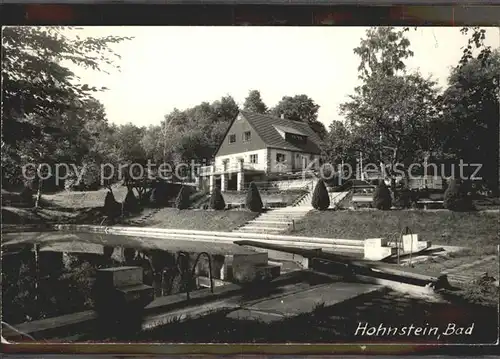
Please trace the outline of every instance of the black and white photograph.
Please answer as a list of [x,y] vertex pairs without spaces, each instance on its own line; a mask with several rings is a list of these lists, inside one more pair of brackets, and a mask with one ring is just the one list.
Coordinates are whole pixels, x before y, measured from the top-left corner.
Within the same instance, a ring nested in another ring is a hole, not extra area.
[[495,345],[499,341],[500,91],[500,29],[492,27],[368,27],[82,26],[2,26],[2,117],[1,270],[2,342],[7,343],[117,343],[324,344]]

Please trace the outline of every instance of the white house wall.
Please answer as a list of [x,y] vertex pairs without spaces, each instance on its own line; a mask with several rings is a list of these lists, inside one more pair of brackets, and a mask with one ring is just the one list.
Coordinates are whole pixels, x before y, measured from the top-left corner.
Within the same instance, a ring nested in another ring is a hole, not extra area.
[[[267,163],[267,157],[268,149],[260,149],[260,150],[244,152],[239,153],[235,154],[220,156],[215,157],[215,164],[217,168],[223,168],[224,164],[224,160],[229,160],[228,165],[228,169],[233,167],[237,168],[240,159],[243,158],[245,164],[251,164],[256,170],[260,170],[265,171]],[[257,155],[257,163],[250,163],[250,156],[255,154]]]
[[[292,155],[291,151],[287,150],[271,149],[269,149],[270,157],[270,168],[269,172],[290,172],[292,169]],[[276,155],[279,153],[284,154],[285,156],[285,162],[278,166],[278,162],[276,160]]]
[[[315,160],[319,163],[316,166],[320,165],[319,164],[320,155],[315,155],[304,153],[300,153],[287,150],[273,149],[269,149],[270,157],[270,172],[285,172],[296,171],[299,169],[305,169],[302,165],[302,156],[307,156],[307,165],[308,165]],[[275,157],[278,153],[285,154],[285,163],[280,166],[279,167]],[[292,159],[292,156],[297,156],[295,155],[299,154],[299,158]],[[295,168],[292,167],[295,163]]]

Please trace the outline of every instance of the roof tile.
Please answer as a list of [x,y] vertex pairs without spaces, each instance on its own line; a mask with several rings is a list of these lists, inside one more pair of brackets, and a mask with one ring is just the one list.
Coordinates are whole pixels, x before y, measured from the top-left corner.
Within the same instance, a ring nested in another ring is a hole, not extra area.
[[[271,115],[255,113],[246,111],[239,112],[245,117],[268,147],[277,148],[310,153],[317,154],[321,153],[320,147],[322,142],[318,135],[315,133],[307,123],[285,119]],[[279,133],[276,127],[280,128],[291,128],[298,132],[307,135],[307,142],[303,144],[291,143],[285,140]]]

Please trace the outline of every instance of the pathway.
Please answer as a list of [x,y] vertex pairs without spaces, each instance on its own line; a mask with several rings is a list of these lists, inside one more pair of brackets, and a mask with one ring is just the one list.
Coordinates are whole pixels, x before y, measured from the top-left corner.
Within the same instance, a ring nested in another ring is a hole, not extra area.
[[491,263],[496,261],[496,268],[498,265],[498,255],[491,255],[484,258],[479,259],[469,263],[463,263],[463,258],[457,258],[456,262],[452,259],[443,263],[446,269],[441,272],[443,274],[447,274],[450,281],[465,283],[471,282],[481,277],[486,273],[498,280],[499,272],[491,273]]

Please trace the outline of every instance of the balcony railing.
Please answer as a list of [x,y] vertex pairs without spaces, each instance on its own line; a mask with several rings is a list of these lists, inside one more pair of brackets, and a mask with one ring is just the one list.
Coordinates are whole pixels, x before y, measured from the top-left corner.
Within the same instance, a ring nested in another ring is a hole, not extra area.
[[[239,163],[232,163],[234,164],[229,164],[225,166],[217,165],[219,166],[204,166],[200,167],[200,172],[199,170],[200,175],[207,175],[220,173],[231,172],[238,172],[241,168]],[[244,170],[264,170],[263,165],[261,164],[247,163],[243,163],[242,168]]]

